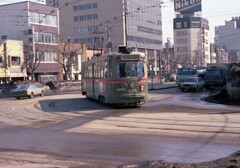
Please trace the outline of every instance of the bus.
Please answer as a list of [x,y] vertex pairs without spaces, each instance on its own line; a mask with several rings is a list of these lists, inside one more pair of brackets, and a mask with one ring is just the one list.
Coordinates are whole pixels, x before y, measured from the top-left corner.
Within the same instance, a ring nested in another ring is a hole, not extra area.
[[204,78],[204,76],[206,71],[206,67],[181,67],[183,68],[178,68],[177,71],[176,79],[176,83],[178,86],[179,88],[180,86],[180,84],[185,81],[186,78],[191,77],[200,77]]
[[101,103],[128,106],[135,106],[143,104],[147,101],[148,93],[148,88],[147,65],[147,58],[145,54],[140,52],[123,53],[117,52],[119,53],[111,53],[106,55],[95,57],[95,55],[92,59],[82,63],[81,69],[82,71],[82,95],[84,95],[88,98],[95,99]]

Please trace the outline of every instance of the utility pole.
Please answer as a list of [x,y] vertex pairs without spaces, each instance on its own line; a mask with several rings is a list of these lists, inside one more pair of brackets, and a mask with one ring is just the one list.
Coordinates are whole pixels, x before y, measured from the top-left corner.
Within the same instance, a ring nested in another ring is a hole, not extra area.
[[127,49],[127,0],[124,0],[124,10],[123,14],[124,18],[123,17],[124,21],[124,31],[125,29],[124,37],[125,38],[124,42]]
[[[35,40],[35,36],[34,38],[35,34],[34,36],[35,30],[33,25],[32,28],[32,32],[28,34],[32,35],[32,43],[33,47],[32,45],[33,50],[32,63],[31,61],[32,66],[35,66],[36,56],[36,51]],[[34,71],[32,71],[31,78],[32,76],[32,81],[36,80],[35,79]]]
[[162,79],[161,70],[161,56],[162,52],[160,50],[159,55],[159,72],[160,84],[162,83],[161,77]]
[[107,32],[108,44],[107,45],[108,53],[111,53],[112,51],[112,45],[110,36],[110,32],[111,28],[109,26],[105,27],[107,28]]

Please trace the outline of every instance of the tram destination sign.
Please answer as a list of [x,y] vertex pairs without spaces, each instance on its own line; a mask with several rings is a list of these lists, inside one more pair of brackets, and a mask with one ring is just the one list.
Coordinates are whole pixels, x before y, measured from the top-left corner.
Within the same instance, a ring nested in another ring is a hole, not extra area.
[[201,0],[174,0],[174,8],[176,12],[184,13],[188,13],[197,12],[202,10],[201,7]]

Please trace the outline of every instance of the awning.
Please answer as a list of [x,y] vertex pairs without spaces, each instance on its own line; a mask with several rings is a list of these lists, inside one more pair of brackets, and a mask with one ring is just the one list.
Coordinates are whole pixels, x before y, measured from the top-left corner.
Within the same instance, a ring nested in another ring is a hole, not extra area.
[[10,77],[10,73],[9,73],[8,69],[0,67],[0,78],[6,77]]
[[11,73],[10,76],[13,77],[27,77],[27,74],[23,72],[18,72],[20,73]]

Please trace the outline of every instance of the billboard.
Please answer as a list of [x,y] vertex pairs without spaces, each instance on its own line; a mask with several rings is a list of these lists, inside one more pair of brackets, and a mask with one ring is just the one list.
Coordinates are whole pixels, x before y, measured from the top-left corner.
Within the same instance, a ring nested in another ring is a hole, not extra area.
[[201,11],[201,0],[174,0],[174,9],[176,12],[185,13],[190,13],[194,12]]

